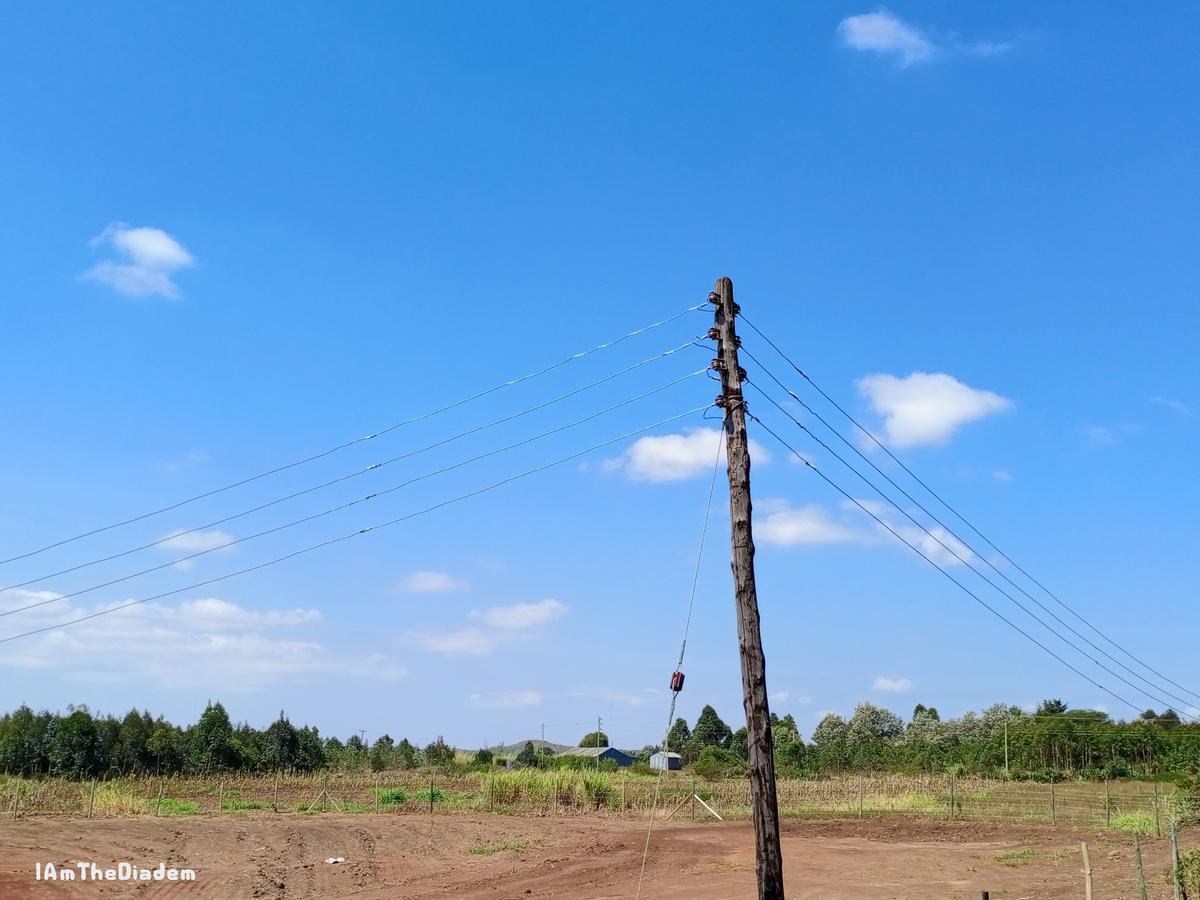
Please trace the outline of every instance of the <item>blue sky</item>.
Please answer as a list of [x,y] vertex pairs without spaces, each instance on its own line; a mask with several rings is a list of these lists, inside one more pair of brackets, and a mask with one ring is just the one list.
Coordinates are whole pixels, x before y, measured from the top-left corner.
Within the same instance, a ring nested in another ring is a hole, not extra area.
[[[211,488],[365,434],[701,303],[717,275],[730,274],[746,314],[1014,558],[1115,638],[1187,687],[1197,689],[1193,469],[1200,397],[1196,365],[1200,127],[1191,108],[1199,11],[1186,3],[1120,8],[1058,4],[775,4],[740,13],[719,5],[391,4],[193,7],[128,4],[81,7],[10,6],[0,15],[2,263],[0,546],[5,557]],[[0,648],[0,706],[148,708],[185,721],[218,696],[237,718],[263,725],[281,709],[325,731],[477,744],[536,735],[572,741],[600,714],[616,743],[638,747],[660,734],[694,564],[712,447],[697,414],[493,492],[281,565]],[[952,714],[1000,700],[1027,705],[1049,695],[1130,713],[1005,628],[903,547],[894,546],[759,431],[766,452],[754,466],[760,597],[774,710],[794,713],[806,737],[822,713],[871,699],[907,715],[918,701]],[[698,312],[546,375],[321,460],[161,516],[0,567],[6,585],[160,539],[548,400],[704,333],[707,313]],[[0,637],[205,579],[444,499],[709,402],[715,386],[697,376],[578,427],[301,526],[101,590],[0,619]],[[46,600],[234,538],[239,538],[585,416],[703,367],[709,355],[691,348],[528,416],[224,526],[22,589]],[[723,506],[717,503],[700,585],[680,712],[692,719],[706,701],[736,725],[741,701]],[[794,428],[787,436],[856,496],[862,487]],[[786,368],[747,332],[746,346],[781,376]],[[5,608],[30,603],[30,594],[6,593]]]

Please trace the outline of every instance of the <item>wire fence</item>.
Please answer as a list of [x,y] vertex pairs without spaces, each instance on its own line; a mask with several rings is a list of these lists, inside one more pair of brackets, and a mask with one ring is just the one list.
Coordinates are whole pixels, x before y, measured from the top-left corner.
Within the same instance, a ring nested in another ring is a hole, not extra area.
[[[10,819],[32,816],[148,816],[231,815],[254,810],[307,814],[323,812],[408,814],[421,813],[493,813],[523,815],[588,815],[645,818],[708,819],[715,813],[723,820],[747,819],[751,808],[749,782],[743,778],[709,782],[684,773],[664,773],[655,805],[656,777],[570,770],[499,770],[493,773],[445,774],[407,771],[201,778],[175,776],[86,781],[8,779],[0,782],[5,814]],[[1044,823],[1116,828],[1161,836],[1171,821],[1193,815],[1186,798],[1169,785],[1130,781],[1041,783],[940,776],[863,776],[808,780],[781,779],[776,786],[780,815],[792,818],[860,818],[900,815],[935,819]]]

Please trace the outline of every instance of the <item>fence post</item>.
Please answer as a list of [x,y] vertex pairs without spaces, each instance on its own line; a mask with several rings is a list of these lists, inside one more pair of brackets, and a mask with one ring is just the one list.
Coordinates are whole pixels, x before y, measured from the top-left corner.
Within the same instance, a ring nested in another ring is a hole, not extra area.
[[858,817],[860,820],[863,816],[863,778],[860,774],[857,779],[858,797]]
[[12,807],[12,819],[15,821],[18,817],[19,800],[21,789],[21,783],[19,779],[14,782],[14,789]]
[[1088,846],[1086,842],[1081,842],[1081,848],[1085,889],[1085,900],[1093,900],[1093,879]]
[[1159,786],[1156,781],[1154,784],[1154,808],[1156,835],[1160,839],[1162,836],[1162,832],[1160,814],[1160,797]]
[[91,782],[89,798],[89,802],[87,818],[93,818],[94,803],[96,788],[96,780],[94,777]]
[[1141,850],[1139,836],[1135,830],[1134,835],[1135,856],[1141,900],[1149,900],[1148,891],[1145,879],[1145,875]]
[[219,790],[218,799],[217,816],[221,815],[223,808],[224,785],[223,778],[219,782]]
[[1105,783],[1105,801],[1106,827],[1111,827],[1111,807],[1110,784],[1109,780],[1106,776]]
[[691,785],[691,789],[692,791],[690,801],[691,818],[692,822],[695,822],[695,809],[696,787],[696,779],[693,774]]
[[621,785],[621,817],[624,818],[626,809],[626,792],[627,778],[623,777]]
[[156,818],[160,815],[161,805],[163,797],[165,785],[165,779],[160,775],[160,783],[158,795],[156,802],[155,813]]
[[561,772],[556,771],[554,783],[554,812],[556,816],[559,808],[559,799]]
[[1054,778],[1052,775],[1050,784],[1052,824],[1056,824],[1057,820],[1056,801],[1056,783]]
[[1178,841],[1177,822],[1173,817],[1170,824],[1170,834],[1171,842],[1173,894],[1174,900],[1186,900],[1183,879]]
[[430,814],[433,815],[434,811],[434,773],[431,772],[430,777],[430,787],[429,791],[430,801]]
[[949,819],[953,820],[955,816],[955,779],[953,773],[949,777],[950,782],[949,787]]
[[278,813],[278,800],[279,774],[278,767],[275,772],[274,778],[273,791],[272,808],[274,812]]
[[494,791],[495,776],[494,771],[489,778],[489,811],[494,812],[495,808],[495,789]]

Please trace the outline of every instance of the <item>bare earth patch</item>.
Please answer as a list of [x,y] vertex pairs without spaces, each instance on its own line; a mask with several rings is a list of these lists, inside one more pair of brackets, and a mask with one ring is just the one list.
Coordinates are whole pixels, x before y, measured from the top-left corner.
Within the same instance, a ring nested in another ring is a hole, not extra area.
[[[0,823],[0,898],[213,898],[217,900],[354,897],[369,900],[401,898],[633,898],[645,834],[645,822],[569,817],[366,815],[279,816],[255,812],[219,819],[101,819],[33,818]],[[784,828],[785,874],[789,898],[880,900],[895,898],[977,898],[985,888],[995,898],[1046,900],[1083,895],[1079,840],[1089,840],[1098,900],[1123,900],[1136,894],[1132,845],[1121,835],[1035,825],[942,822],[895,818],[858,821],[788,821]],[[754,894],[753,833],[747,825],[671,825],[655,827],[642,896],[672,900],[747,897]],[[111,866],[120,861],[194,867],[199,879],[193,884],[39,883],[33,881],[34,863],[71,864],[78,859]],[[1146,839],[1143,849],[1152,898],[1169,898],[1167,841]],[[326,864],[331,857],[345,857],[344,864]],[[1184,846],[1193,846],[1198,838],[1188,833]]]

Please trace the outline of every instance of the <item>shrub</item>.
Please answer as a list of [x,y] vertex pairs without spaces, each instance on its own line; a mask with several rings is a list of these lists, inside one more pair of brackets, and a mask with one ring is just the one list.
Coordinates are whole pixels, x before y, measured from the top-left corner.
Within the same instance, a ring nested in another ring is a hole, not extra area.
[[198,806],[197,802],[189,800],[185,800],[169,797],[163,797],[157,807],[161,815],[195,815],[198,811]]
[[1188,896],[1195,896],[1200,893],[1200,847],[1184,853],[1181,858],[1181,877]]
[[431,789],[424,789],[415,793],[414,798],[417,802],[428,804],[431,802],[436,803],[441,803],[446,801],[446,794],[439,788]]
[[[386,788],[378,790],[378,801],[381,806],[394,806],[403,805],[407,800],[407,792],[402,788],[397,787],[393,788]],[[428,796],[425,801],[428,802]]]
[[714,781],[725,777],[732,769],[741,763],[732,752],[715,746],[708,746],[701,751],[699,757],[692,766],[692,771],[699,777],[707,781]]
[[244,810],[256,810],[265,808],[266,804],[258,801],[232,799],[224,802],[221,809],[233,811]]

